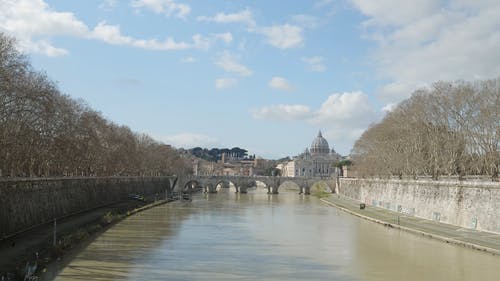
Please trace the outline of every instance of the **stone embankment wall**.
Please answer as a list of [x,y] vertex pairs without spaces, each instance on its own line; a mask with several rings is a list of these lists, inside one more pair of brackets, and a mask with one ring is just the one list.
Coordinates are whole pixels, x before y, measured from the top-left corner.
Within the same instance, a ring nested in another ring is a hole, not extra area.
[[467,228],[487,231],[496,233],[500,233],[500,184],[496,182],[453,182],[406,180],[353,179],[340,179],[339,194],[363,202],[368,206],[376,206],[392,210],[404,214],[441,222]]
[[60,218],[67,215],[118,202],[127,199],[129,194],[139,194],[143,195],[164,194],[166,189],[170,186],[170,177],[110,177],[106,178],[70,178],[48,179],[24,179],[0,180],[0,239],[12,234],[29,228],[33,226],[51,221],[55,218]]

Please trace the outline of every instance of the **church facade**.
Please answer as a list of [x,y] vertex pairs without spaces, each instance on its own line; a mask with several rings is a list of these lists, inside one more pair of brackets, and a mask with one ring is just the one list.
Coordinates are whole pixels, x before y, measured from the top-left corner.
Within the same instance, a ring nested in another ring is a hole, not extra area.
[[322,135],[321,131],[319,131],[318,135],[313,141],[310,147],[306,149],[303,153],[293,158],[291,161],[279,164],[277,168],[281,170],[281,175],[285,177],[329,177],[335,173],[336,169],[333,164],[337,162],[342,158],[332,147],[331,151],[327,140]]

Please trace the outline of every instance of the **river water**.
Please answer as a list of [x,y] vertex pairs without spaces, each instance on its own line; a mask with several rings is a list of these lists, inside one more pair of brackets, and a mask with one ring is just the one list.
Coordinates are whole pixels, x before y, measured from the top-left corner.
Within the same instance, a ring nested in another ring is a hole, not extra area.
[[265,280],[407,280],[500,280],[500,257],[430,239],[393,229],[358,218],[321,203],[316,197],[299,195],[295,192],[280,191],[280,195],[268,195],[265,190],[253,190],[246,194],[237,194],[232,190],[224,189],[216,194],[197,194],[191,202],[174,202],[151,209],[130,217],[112,227],[75,256],[67,266],[57,273],[55,280]]

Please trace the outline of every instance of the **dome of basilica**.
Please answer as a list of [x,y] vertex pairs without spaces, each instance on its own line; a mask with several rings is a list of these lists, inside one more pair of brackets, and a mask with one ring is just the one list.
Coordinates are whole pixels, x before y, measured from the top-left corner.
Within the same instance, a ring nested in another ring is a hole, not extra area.
[[329,149],[329,145],[326,139],[322,136],[321,132],[320,130],[317,136],[313,141],[311,145],[310,150],[311,154],[329,154],[330,150]]

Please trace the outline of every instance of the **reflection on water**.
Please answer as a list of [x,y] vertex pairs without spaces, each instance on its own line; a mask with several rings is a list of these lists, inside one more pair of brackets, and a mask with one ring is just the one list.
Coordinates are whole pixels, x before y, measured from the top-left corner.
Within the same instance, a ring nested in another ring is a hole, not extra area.
[[148,210],[124,220],[103,234],[78,255],[59,274],[55,280],[371,280],[498,280],[500,272],[500,258],[494,256],[428,239],[385,227],[362,220],[321,204],[315,197],[283,192],[278,195],[268,195],[264,189],[253,190],[246,194],[238,194],[223,188],[218,194],[201,194],[194,197],[192,202],[175,202]]

